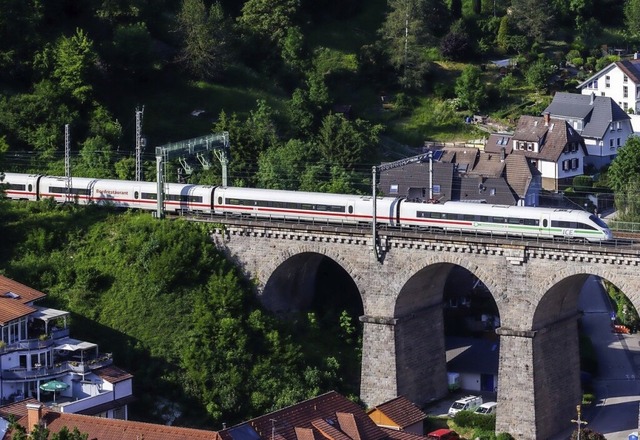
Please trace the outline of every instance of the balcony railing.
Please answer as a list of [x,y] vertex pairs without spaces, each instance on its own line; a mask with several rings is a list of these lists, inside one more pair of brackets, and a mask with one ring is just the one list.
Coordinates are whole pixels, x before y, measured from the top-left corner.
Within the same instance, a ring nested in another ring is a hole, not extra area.
[[29,370],[25,368],[3,369],[1,373],[1,380],[10,381],[14,380],[19,381],[40,379],[45,379],[69,372],[81,374],[89,373],[93,370],[113,364],[111,352],[95,358],[85,360],[81,362],[77,361],[65,361],[57,363],[52,366],[46,366]]

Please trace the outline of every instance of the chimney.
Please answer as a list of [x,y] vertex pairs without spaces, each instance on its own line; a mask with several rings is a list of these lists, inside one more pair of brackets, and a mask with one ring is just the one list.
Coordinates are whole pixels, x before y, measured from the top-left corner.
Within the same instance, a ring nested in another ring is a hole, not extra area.
[[42,418],[42,409],[43,405],[39,403],[29,403],[26,405],[27,409],[27,433],[30,433],[33,429],[34,426],[39,425]]
[[595,98],[595,94],[596,93],[592,92],[590,101],[590,105],[593,106],[594,104]]
[[503,162],[504,162],[506,155],[506,151],[505,147],[501,147],[500,156],[500,161]]
[[550,114],[549,112],[545,112],[544,115],[544,120],[545,126],[548,126],[550,121]]

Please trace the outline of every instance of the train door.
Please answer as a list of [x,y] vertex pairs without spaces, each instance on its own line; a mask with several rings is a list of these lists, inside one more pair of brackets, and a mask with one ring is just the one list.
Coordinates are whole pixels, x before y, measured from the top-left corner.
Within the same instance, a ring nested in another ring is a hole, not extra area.
[[551,234],[550,230],[551,226],[551,223],[549,214],[543,214],[540,216],[539,229],[539,234],[542,236],[550,236]]
[[141,189],[139,185],[134,185],[132,194],[133,198],[130,204],[136,207],[142,207],[141,204]]

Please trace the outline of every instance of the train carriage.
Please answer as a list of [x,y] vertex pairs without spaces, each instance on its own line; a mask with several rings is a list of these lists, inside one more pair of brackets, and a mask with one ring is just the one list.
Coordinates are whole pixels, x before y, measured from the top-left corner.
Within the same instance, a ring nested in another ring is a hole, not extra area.
[[13,173],[4,173],[4,176],[0,182],[0,186],[4,192],[4,197],[17,200],[26,200],[33,201],[38,200],[38,182],[41,175],[32,175]]
[[[126,181],[103,179],[95,182],[92,193],[92,200],[99,204],[108,204],[118,207],[151,210],[157,209],[157,183],[140,181]],[[163,205],[165,210],[170,212],[185,211],[198,211],[210,213],[212,209],[212,202],[213,186],[167,183],[164,187],[164,196]]]
[[51,198],[59,203],[70,202],[74,202],[83,205],[91,203],[91,196],[92,186],[97,179],[92,178],[74,177],[71,180],[71,187],[67,189],[67,182],[66,178],[57,176],[40,176],[38,187],[38,195],[39,199]]
[[580,240],[597,241],[612,239],[612,235],[607,225],[600,219],[584,211],[548,208],[542,208],[458,202],[449,202],[442,204],[430,204],[403,202],[400,211],[400,220],[402,225],[443,230],[529,237],[557,237]]
[[[214,209],[217,214],[233,214],[264,218],[276,218],[311,221],[322,221],[332,223],[368,223],[372,221],[372,202],[371,197],[362,196],[309,192],[245,188],[229,187],[218,187],[215,192]],[[377,198],[377,210],[380,222],[393,223],[397,222],[398,204],[398,198]]]

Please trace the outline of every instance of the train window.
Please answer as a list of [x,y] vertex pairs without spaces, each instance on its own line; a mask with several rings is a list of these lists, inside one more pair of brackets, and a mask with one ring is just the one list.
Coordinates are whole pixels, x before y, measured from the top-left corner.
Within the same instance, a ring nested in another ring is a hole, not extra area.
[[349,206],[348,209],[349,214],[353,214],[353,206]]
[[143,193],[145,192],[141,193],[141,199],[152,200],[157,200],[157,194],[155,193]]
[[523,220],[518,218],[509,218],[508,221],[509,224],[522,224],[523,222]]
[[545,229],[548,225],[548,221],[547,219],[543,219],[543,226]]
[[466,214],[464,215],[463,216],[463,220],[472,221],[476,220],[474,215],[470,215]]
[[419,218],[425,218],[429,216],[427,212],[421,211],[417,211],[416,213],[416,217]]
[[596,230],[596,228],[590,225],[581,223],[577,223],[577,229],[595,230]]
[[32,184],[29,184],[28,187],[28,191],[31,192],[33,191],[33,187]]
[[531,226],[539,226],[539,220],[535,219],[523,219],[523,224]]
[[222,205],[223,201],[222,197],[220,195],[218,198],[218,204],[221,205]]
[[[2,188],[6,190],[13,190],[24,191],[25,189],[25,185],[17,184],[1,184]],[[31,191],[31,189],[28,190]]]
[[483,222],[487,222],[489,221],[489,217],[487,216],[479,216],[478,215],[477,220]]
[[495,223],[505,223],[505,218],[501,217],[492,217],[492,222]]
[[134,193],[134,199],[138,199],[139,197],[139,193],[140,192],[136,191]]

